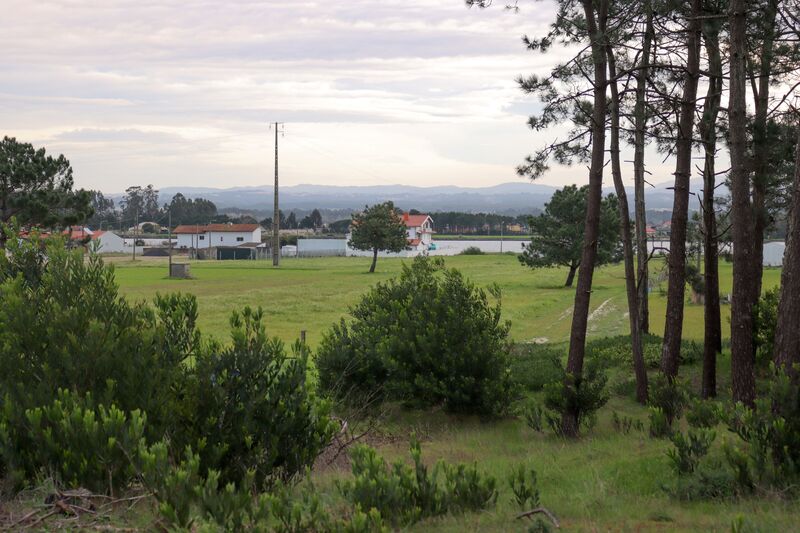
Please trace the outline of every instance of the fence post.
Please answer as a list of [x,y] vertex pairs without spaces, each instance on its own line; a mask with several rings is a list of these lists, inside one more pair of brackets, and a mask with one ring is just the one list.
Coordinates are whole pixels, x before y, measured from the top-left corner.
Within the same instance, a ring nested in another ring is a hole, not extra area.
[[300,335],[300,339],[301,343],[305,344],[306,342],[306,330],[301,330]]

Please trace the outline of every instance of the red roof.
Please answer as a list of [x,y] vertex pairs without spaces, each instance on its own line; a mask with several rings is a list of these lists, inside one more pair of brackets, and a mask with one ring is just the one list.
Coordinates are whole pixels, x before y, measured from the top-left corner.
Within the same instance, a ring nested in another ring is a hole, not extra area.
[[88,239],[86,238],[93,239],[100,235],[95,235],[99,232],[93,232],[87,228],[76,227],[70,227],[70,229],[65,230],[61,233],[65,236],[71,241],[78,241]]
[[412,215],[408,213],[403,213],[403,219],[407,227],[421,227],[426,221],[426,220],[430,219],[429,215],[423,214],[416,215]]
[[191,234],[211,232],[252,232],[259,228],[259,224],[209,224],[207,225],[180,225],[172,232],[176,234]]

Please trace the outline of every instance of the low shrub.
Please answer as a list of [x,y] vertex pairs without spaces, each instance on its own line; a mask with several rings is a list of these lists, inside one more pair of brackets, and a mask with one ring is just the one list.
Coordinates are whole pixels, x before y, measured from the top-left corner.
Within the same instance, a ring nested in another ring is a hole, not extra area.
[[685,385],[677,381],[671,381],[660,375],[651,381],[649,389],[650,425],[650,436],[658,438],[662,438],[671,436],[674,421],[680,418],[688,399],[688,392]]
[[530,344],[514,344],[508,359],[512,378],[519,388],[525,391],[532,392],[540,391],[548,384],[556,381],[563,376],[561,361],[563,354],[562,350],[548,345]]
[[603,367],[597,359],[589,359],[586,364],[581,377],[576,377],[563,371],[562,378],[545,386],[545,406],[549,411],[545,416],[550,427],[557,434],[561,434],[561,420],[564,414],[568,413],[576,417],[578,430],[590,430],[596,422],[596,412],[608,401],[609,396],[606,390],[607,376]]
[[0,369],[0,397],[7,397],[22,410],[53,404],[59,389],[67,389],[82,395],[90,393],[98,404],[114,406],[127,414],[137,409],[148,414],[147,436],[157,441],[172,425],[177,400],[174,394],[185,370],[184,362],[193,355],[199,338],[194,329],[197,316],[197,306],[194,297],[178,295],[157,298],[153,308],[145,304],[131,304],[119,295],[112,268],[105,265],[98,256],[91,254],[86,261],[79,252],[65,250],[59,240],[40,242],[35,240],[15,244],[0,260]]
[[320,401],[307,386],[308,350],[299,343],[289,355],[280,341],[268,338],[261,322],[263,312],[247,309],[231,316],[232,340],[230,347],[203,341],[196,328],[197,304],[193,296],[176,294],[156,297],[154,305],[131,304],[119,296],[112,269],[93,253],[86,260],[80,253],[66,251],[60,242],[21,241],[15,237],[8,253],[0,253],[0,402],[0,476],[5,472],[19,487],[42,470],[56,474],[62,484],[107,490],[123,486],[131,479],[131,456],[126,463],[120,449],[141,438],[150,443],[166,440],[173,462],[190,446],[199,457],[200,474],[223,483],[241,483],[249,474],[259,488],[290,479],[311,464],[333,433],[327,402]]
[[127,414],[113,406],[95,405],[90,394],[83,396],[61,389],[52,403],[38,407],[24,409],[7,396],[0,411],[0,458],[8,476],[17,487],[40,474],[51,477],[60,485],[83,487],[96,492],[109,494],[127,486],[136,473],[131,459],[144,436],[146,416],[137,410]]
[[[324,335],[316,360],[321,388],[341,401],[357,402],[380,393],[384,399],[397,400],[414,407],[443,406],[447,411],[495,416],[506,411],[512,396],[512,388],[507,359],[509,325],[501,320],[500,305],[490,306],[487,292],[474,286],[457,270],[445,269],[441,260],[417,257],[410,266],[404,265],[400,277],[375,285],[350,312],[353,320],[340,322]],[[499,300],[499,291],[492,289],[491,294]]]
[[740,486],[744,489],[759,486],[795,492],[800,481],[800,386],[783,371],[772,366],[772,375],[762,396],[757,399],[753,409],[738,403],[734,408],[729,426],[741,439],[745,445],[741,449],[732,446],[725,450],[728,462],[737,474]]
[[[596,338],[589,340],[586,344],[586,353],[587,357],[595,358],[610,365],[626,368],[632,366],[632,357],[631,340],[629,335]],[[652,370],[660,367],[662,349],[662,337],[650,334],[642,335],[643,354],[646,366]],[[702,346],[696,342],[684,340],[681,344],[680,357],[681,364],[691,364],[698,361],[702,358]]]
[[545,411],[537,401],[530,400],[521,405],[519,414],[522,416],[529,428],[533,429],[534,431],[541,432],[543,431],[543,423],[546,415]]
[[514,501],[521,510],[527,510],[540,506],[540,493],[538,487],[537,476],[536,471],[532,468],[526,469],[524,465],[520,464],[512,471],[509,477],[509,484],[514,496]]
[[628,435],[632,430],[643,431],[644,427],[642,421],[625,415],[619,415],[615,410],[612,414],[612,424],[616,432]]
[[458,254],[461,255],[485,255],[485,252],[478,247],[476,246],[469,246],[465,248]]
[[675,432],[670,439],[674,447],[668,450],[667,454],[670,460],[674,470],[678,475],[684,475],[693,473],[699,464],[701,459],[708,453],[711,445],[716,438],[716,434],[713,430],[705,429],[695,429],[691,428],[686,434],[679,432]]
[[485,509],[495,506],[498,494],[496,480],[491,476],[480,473],[475,465],[451,465],[442,461],[438,461],[430,473],[422,462],[419,442],[415,438],[411,444],[411,456],[414,463],[413,468],[401,462],[394,463],[391,467],[377,453],[373,448],[363,445],[354,447],[351,451],[353,480],[336,483],[340,491],[350,504],[365,509],[376,509],[383,518],[395,526],[409,525],[423,518],[449,513]]
[[780,294],[780,287],[775,287],[763,293],[754,309],[753,317],[754,319],[754,342],[756,349],[756,359],[757,363],[762,369],[768,367],[773,358],[774,340]]
[[687,422],[691,427],[698,428],[710,428],[715,426],[724,419],[724,411],[720,403],[709,400],[694,399],[689,402],[689,406],[686,410],[686,418]]
[[173,447],[179,449],[191,446],[200,455],[202,471],[217,470],[223,483],[242,480],[248,472],[252,473],[257,487],[262,488],[277,480],[288,481],[311,464],[333,435],[334,426],[328,415],[329,409],[327,402],[317,400],[306,384],[308,368],[308,349],[303,343],[296,343],[291,354],[287,354],[282,342],[276,338],[269,338],[262,323],[263,311],[246,308],[240,313],[234,312],[231,318],[232,344],[224,347],[213,343],[198,354],[185,395],[184,410],[176,420],[176,430],[172,433]]

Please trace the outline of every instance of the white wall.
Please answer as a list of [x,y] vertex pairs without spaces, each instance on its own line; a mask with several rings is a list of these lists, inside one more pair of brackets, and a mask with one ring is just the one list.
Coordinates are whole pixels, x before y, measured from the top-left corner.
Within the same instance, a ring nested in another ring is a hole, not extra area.
[[219,246],[236,246],[245,243],[261,243],[261,229],[259,228],[251,232],[215,232],[195,234],[177,234],[176,248],[207,248]]
[[112,232],[105,232],[96,239],[99,247],[99,253],[104,253],[125,252],[126,250],[124,240],[119,236]]

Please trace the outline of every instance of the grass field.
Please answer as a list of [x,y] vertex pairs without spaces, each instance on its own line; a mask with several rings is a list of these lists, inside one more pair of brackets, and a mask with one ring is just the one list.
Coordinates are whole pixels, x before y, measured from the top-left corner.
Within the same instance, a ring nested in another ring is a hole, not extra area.
[[[286,341],[296,340],[301,330],[306,330],[309,343],[314,347],[319,341],[323,331],[340,318],[372,284],[398,274],[404,259],[380,259],[375,274],[368,274],[369,258],[318,258],[284,259],[279,269],[274,269],[269,261],[198,261],[191,265],[193,280],[172,280],[166,277],[166,261],[160,258],[135,261],[115,257],[116,275],[122,293],[133,299],[151,300],[156,293],[177,291],[194,293],[198,298],[201,330],[222,339],[227,336],[230,313],[247,305],[264,307],[268,331]],[[497,283],[503,291],[503,316],[512,323],[512,337],[520,342],[545,337],[552,343],[568,340],[574,289],[562,287],[567,273],[564,269],[530,270],[521,266],[515,256],[510,254],[445,257],[446,266],[460,269],[479,286]],[[615,335],[627,331],[624,272],[619,264],[599,268],[595,274],[589,328],[589,336]],[[703,306],[687,304],[684,325],[685,338],[701,340],[703,333]],[[655,286],[651,296],[651,331],[662,334],[666,298]],[[721,292],[725,295],[731,291],[731,264],[720,264]],[[765,290],[779,283],[780,270],[766,269],[764,281]],[[727,330],[729,306],[723,306],[723,331]],[[652,276],[663,270],[663,262],[653,262]]]
[[[440,411],[392,411],[380,427],[384,436],[371,441],[387,459],[408,459],[408,436],[413,432],[423,440],[423,458],[430,463],[440,460],[474,462],[497,478],[500,491],[497,507],[488,511],[426,520],[411,527],[409,531],[482,532],[526,531],[526,524],[514,518],[518,512],[506,480],[513,466],[524,463],[537,469],[542,504],[558,516],[564,531],[731,531],[731,522],[744,516],[744,531],[797,531],[800,513],[795,501],[774,497],[728,501],[683,502],[674,498],[663,488],[674,481],[666,453],[669,443],[635,430],[623,435],[614,429],[611,419],[614,411],[647,423],[647,411],[629,398],[615,396],[601,412],[594,431],[575,442],[533,432],[522,420],[513,417],[489,422],[447,415]],[[195,293],[199,301],[201,330],[219,337],[227,336],[229,312],[247,305],[264,307],[269,331],[288,341],[296,339],[301,329],[307,330],[310,344],[316,345],[327,326],[339,319],[370,285],[398,274],[402,260],[379,260],[377,274],[367,274],[369,259],[349,258],[284,260],[280,269],[273,269],[268,262],[193,262],[193,280],[168,280],[163,260],[129,261],[115,260],[121,291],[132,299],[150,299],[158,292],[179,291]],[[566,273],[559,269],[531,271],[522,267],[513,255],[446,257],[446,266],[458,268],[481,287],[496,282],[503,291],[503,313],[512,323],[512,335],[519,342],[544,337],[557,344],[567,340],[574,290],[562,286]],[[627,332],[623,271],[619,265],[600,268],[596,273],[589,330],[592,337],[618,334]],[[348,475],[346,464],[315,470],[314,477],[325,501],[335,507],[341,504],[334,481]],[[685,337],[702,340],[703,307],[686,304]],[[656,283],[651,298],[652,331],[661,334],[666,299]],[[728,396],[730,360],[725,353],[719,358],[718,381],[722,400]],[[681,374],[698,390],[700,363],[681,368]],[[731,265],[721,264],[721,292],[725,294],[731,291]],[[779,283],[779,270],[766,270],[764,284],[766,289]],[[729,308],[723,307],[723,328],[727,337]],[[718,427],[718,443],[727,438],[725,427]],[[664,263],[653,263],[653,274],[656,278]],[[143,519],[139,516],[128,519],[130,523]]]

